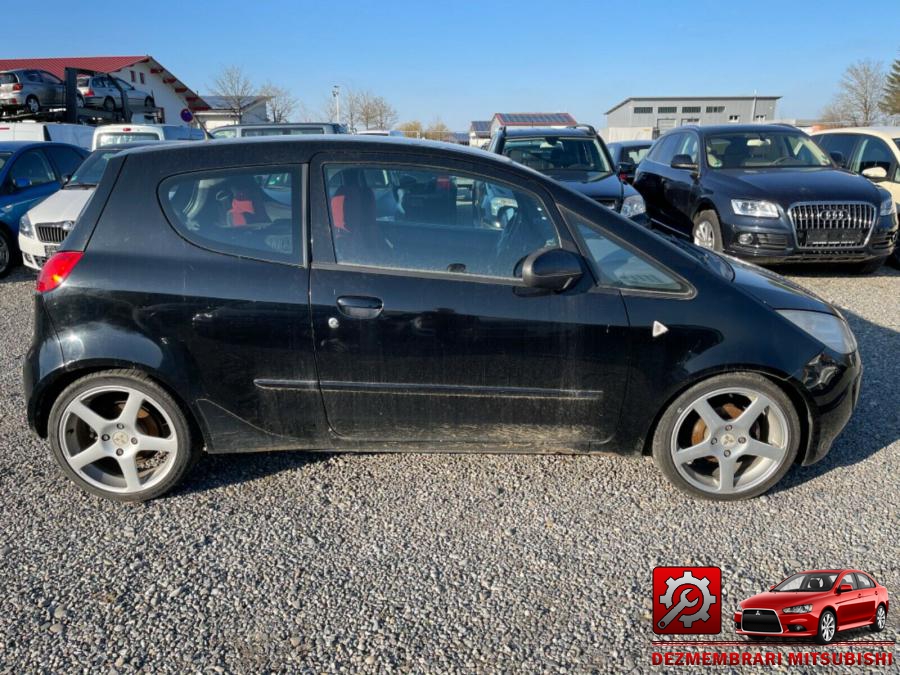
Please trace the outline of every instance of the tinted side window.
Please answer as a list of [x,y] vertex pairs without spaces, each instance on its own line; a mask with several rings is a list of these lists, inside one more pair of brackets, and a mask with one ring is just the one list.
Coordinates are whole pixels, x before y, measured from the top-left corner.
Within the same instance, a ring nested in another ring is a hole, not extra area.
[[61,176],[71,176],[77,168],[82,162],[82,156],[77,152],[69,148],[61,147],[47,147],[47,151],[51,157],[52,161],[56,164]]
[[301,224],[298,169],[282,168],[224,170],[177,175],[163,181],[159,189],[159,197],[169,221],[184,238],[199,246],[222,253],[281,262],[300,262]]
[[857,573],[855,576],[858,582],[859,588],[874,588],[874,584],[872,580],[868,576],[864,574]]
[[226,129],[215,130],[209,133],[215,138],[235,138],[237,134],[236,130],[232,128]]
[[825,134],[814,139],[822,149],[828,153],[837,152],[842,154],[845,165],[849,163],[851,159],[851,154],[858,138],[851,134]]
[[699,160],[698,144],[697,137],[693,134],[687,133],[682,135],[685,137],[677,144],[675,154],[676,155],[682,154],[690,157],[692,162],[696,164]]
[[335,164],[324,167],[336,262],[389,268],[511,278],[521,277],[521,262],[530,253],[540,248],[560,246],[558,234],[542,202],[537,196],[513,186],[472,176],[423,167],[388,165],[357,165]]
[[31,186],[36,186],[57,181],[56,177],[50,164],[41,152],[33,150],[25,153],[18,159],[14,163],[10,171],[10,176],[13,181],[20,180],[25,180],[29,182]]
[[891,166],[894,160],[893,154],[890,149],[881,139],[873,137],[865,137],[861,142],[858,150],[850,168],[853,172],[860,173],[866,169],[875,168],[883,168],[887,176],[890,176]]
[[684,133],[674,133],[666,136],[654,145],[649,156],[651,160],[666,165],[670,164],[676,152],[676,148],[683,140]]

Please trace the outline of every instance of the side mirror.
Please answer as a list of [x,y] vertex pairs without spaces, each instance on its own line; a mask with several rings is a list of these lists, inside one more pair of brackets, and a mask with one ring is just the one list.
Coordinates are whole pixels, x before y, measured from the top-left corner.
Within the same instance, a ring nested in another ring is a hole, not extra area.
[[684,154],[680,154],[674,156],[670,164],[671,168],[693,171],[698,171],[698,166],[689,155]]
[[878,181],[883,180],[887,178],[887,172],[884,167],[879,166],[875,166],[864,169],[861,173],[861,175],[872,180]]
[[61,181],[61,185],[65,185],[69,183],[71,179],[71,174],[67,174],[62,176]]
[[30,179],[24,178],[14,178],[13,181],[13,185],[16,190],[22,190],[32,186],[32,182]]
[[840,152],[834,151],[829,153],[830,157],[837,166],[842,167],[844,166],[844,155]]
[[575,284],[583,275],[582,261],[577,254],[559,248],[543,248],[532,253],[525,258],[522,268],[522,278],[527,286],[555,291],[563,291]]
[[838,590],[839,593],[851,592],[853,590],[851,585],[849,584],[841,584]]
[[632,162],[628,161],[621,161],[617,166],[617,172],[621,180],[625,180],[633,175],[636,169],[636,165]]

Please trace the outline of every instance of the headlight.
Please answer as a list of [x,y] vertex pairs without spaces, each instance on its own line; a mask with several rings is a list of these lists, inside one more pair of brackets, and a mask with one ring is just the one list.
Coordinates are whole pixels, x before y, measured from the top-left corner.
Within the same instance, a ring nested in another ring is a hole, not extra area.
[[640,195],[632,195],[625,198],[622,204],[620,214],[626,217],[631,217],[642,214],[646,212],[646,205],[643,199]]
[[887,196],[881,204],[879,214],[881,216],[887,216],[892,215],[896,213],[896,205],[894,201],[892,196]]
[[811,611],[813,606],[810,603],[805,605],[801,605],[789,607],[782,609],[783,613],[796,613],[798,614],[803,613],[807,613]]
[[736,215],[760,218],[779,218],[778,208],[774,203],[766,201],[733,199],[735,200],[731,200],[732,209]]
[[21,217],[19,223],[19,233],[27,237],[34,237],[34,229],[32,224],[27,214],[27,213]]
[[794,310],[777,310],[779,314],[836,352],[843,354],[848,354],[857,350],[857,344],[852,332],[844,319],[831,314],[816,311]]

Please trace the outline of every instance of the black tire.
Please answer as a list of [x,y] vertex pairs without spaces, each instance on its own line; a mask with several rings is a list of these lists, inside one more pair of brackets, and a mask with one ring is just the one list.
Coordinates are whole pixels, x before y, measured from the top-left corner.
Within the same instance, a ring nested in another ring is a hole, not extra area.
[[[123,502],[134,502],[145,501],[159,497],[169,491],[183,479],[199,458],[200,453],[195,441],[191,435],[190,426],[182,409],[168,393],[152,379],[140,371],[123,369],[97,372],[80,378],[65,388],[53,403],[48,422],[48,436],[54,457],[64,474],[78,486],[89,493],[111,500]],[[121,493],[102,489],[84,480],[70,465],[66,459],[65,451],[59,441],[59,431],[63,413],[72,401],[81,394],[91,389],[102,386],[125,386],[151,397],[163,408],[171,420],[178,444],[172,467],[162,480],[148,489],[127,493]]]
[[[830,610],[824,610],[820,616],[817,633],[814,639],[817,644],[822,645],[830,644],[834,639],[837,634],[836,615]],[[823,632],[823,623],[827,620],[826,617],[830,617],[830,620],[834,626],[834,629],[830,636],[824,635]]]
[[[652,455],[661,472],[680,490],[694,497],[722,501],[734,501],[752,498],[765,493],[785,475],[797,457],[801,435],[800,421],[794,405],[782,389],[767,378],[757,374],[737,372],[714,376],[690,387],[672,401],[664,411],[654,431],[652,443]],[[746,389],[755,391],[767,397],[781,409],[789,438],[782,456],[775,469],[768,473],[767,479],[744,490],[721,494],[712,489],[705,491],[695,486],[679,473],[672,455],[670,443],[679,420],[685,410],[690,408],[692,403],[704,395],[728,388]]]
[[19,253],[18,248],[14,239],[5,227],[0,224],[0,278],[6,277],[19,262]]
[[115,111],[116,107],[114,99],[111,97],[106,97],[103,102],[102,106],[107,112],[111,112]]
[[37,97],[33,95],[31,95],[26,98],[25,107],[28,112],[32,114],[37,114],[40,110],[40,103]]
[[860,263],[854,266],[854,272],[858,274],[870,274],[882,267],[887,258],[880,258]]
[[875,633],[883,631],[886,626],[886,622],[887,610],[884,604],[879,604],[876,610],[876,616],[874,621],[869,627],[870,631]]
[[[720,222],[716,212],[710,209],[701,211],[695,215],[693,221],[692,236],[692,240],[696,245],[701,235],[701,230],[706,229],[704,225],[708,225],[712,239],[712,250],[719,251],[723,251],[723,241]],[[701,238],[706,239],[706,237]]]
[[155,103],[153,98],[149,96],[145,98],[144,103],[144,107],[150,109],[148,108],[153,108],[155,107]]

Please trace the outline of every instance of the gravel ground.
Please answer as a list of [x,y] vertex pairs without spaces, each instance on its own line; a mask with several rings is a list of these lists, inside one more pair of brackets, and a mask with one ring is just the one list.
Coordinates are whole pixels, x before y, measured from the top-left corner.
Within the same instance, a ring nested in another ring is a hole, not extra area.
[[[846,309],[867,366],[859,410],[823,464],[793,470],[775,491],[751,502],[724,504],[692,501],[668,486],[650,460],[603,457],[273,454],[205,458],[182,488],[169,497],[140,506],[120,506],[83,494],[64,479],[51,460],[48,446],[27,431],[19,369],[29,341],[32,277],[21,270],[0,285],[0,583],[0,672],[142,672],[390,671],[645,672],[651,669],[651,571],[655,565],[706,564],[723,568],[724,639],[734,639],[728,616],[735,604],[800,567],[854,566],[870,571],[899,599],[897,479],[900,474],[900,364],[900,273],[886,268],[873,276],[856,277],[829,270],[793,275],[803,284]],[[882,638],[895,639],[900,623],[894,609]],[[842,638],[870,638],[868,631],[853,631]]]

